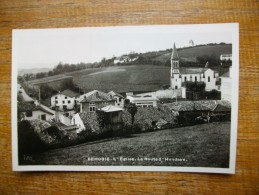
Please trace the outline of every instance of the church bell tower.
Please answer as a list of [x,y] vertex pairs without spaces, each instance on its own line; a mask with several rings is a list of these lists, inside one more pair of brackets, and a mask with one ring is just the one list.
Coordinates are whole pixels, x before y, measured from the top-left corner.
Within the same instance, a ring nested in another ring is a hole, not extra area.
[[175,44],[174,45],[171,57],[171,86],[172,89],[180,89],[181,87],[182,82],[181,81],[181,77],[179,67],[179,58]]

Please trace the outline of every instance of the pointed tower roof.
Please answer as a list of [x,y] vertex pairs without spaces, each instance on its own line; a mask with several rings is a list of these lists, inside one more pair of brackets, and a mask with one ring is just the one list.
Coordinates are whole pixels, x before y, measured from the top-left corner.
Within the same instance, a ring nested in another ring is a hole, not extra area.
[[171,60],[179,60],[179,58],[175,44],[174,42],[174,45],[172,53]]

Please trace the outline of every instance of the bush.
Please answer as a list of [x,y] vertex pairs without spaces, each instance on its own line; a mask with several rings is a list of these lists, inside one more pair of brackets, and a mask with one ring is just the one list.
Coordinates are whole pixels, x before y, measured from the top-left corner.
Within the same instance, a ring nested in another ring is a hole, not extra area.
[[23,156],[25,155],[29,155],[35,153],[41,152],[45,150],[46,150],[47,146],[37,133],[35,132],[33,127],[32,126],[29,121],[25,120],[18,123],[18,149],[19,163],[21,163],[24,161]]

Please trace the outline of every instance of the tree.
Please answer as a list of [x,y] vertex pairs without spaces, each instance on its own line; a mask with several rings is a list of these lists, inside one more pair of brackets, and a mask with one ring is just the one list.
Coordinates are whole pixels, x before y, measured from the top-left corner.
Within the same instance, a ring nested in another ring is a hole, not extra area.
[[79,91],[79,87],[74,83],[73,79],[67,79],[63,80],[63,81],[60,85],[60,90],[62,91],[68,89],[72,90],[73,91],[77,92]]
[[56,93],[58,92],[55,90],[47,84],[42,84],[40,87],[40,92],[41,92],[40,94],[42,99],[45,100],[49,98]]
[[24,155],[40,152],[44,151],[46,149],[46,145],[40,137],[38,133],[35,132],[33,127],[29,121],[25,120],[18,122],[18,147],[19,163],[23,163],[24,159]]
[[48,74],[48,76],[53,76],[53,71],[49,71]]
[[135,104],[131,103],[130,102],[128,106],[127,107],[127,111],[131,114],[131,118],[132,126],[134,123],[134,119],[135,115],[137,112],[137,106]]
[[184,84],[188,91],[199,92],[200,92],[204,91],[206,84],[203,82],[196,82],[186,81]]

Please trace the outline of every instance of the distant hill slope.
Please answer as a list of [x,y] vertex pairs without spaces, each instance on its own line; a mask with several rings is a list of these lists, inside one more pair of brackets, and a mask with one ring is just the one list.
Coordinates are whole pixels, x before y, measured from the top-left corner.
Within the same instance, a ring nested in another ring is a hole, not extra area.
[[43,72],[47,72],[53,69],[49,68],[32,68],[30,69],[19,69],[18,71],[18,75],[29,74],[34,74]]
[[[199,56],[209,55],[207,56],[215,55],[219,60],[221,54],[231,54],[232,52],[232,45],[230,44],[221,44],[223,45],[218,44],[216,45],[209,45],[197,46],[186,48],[181,49],[181,48],[178,49],[178,53],[181,60],[196,62],[196,58]],[[162,62],[166,62],[171,56],[172,50],[165,50],[167,51],[152,52],[153,55],[150,54],[152,53],[146,53],[146,56],[148,56],[155,60]]]
[[[165,61],[169,60],[171,56],[171,50],[163,50],[165,51],[150,52],[142,54],[144,57],[162,62],[163,65],[145,65],[141,64],[129,65],[114,66],[99,68],[91,68],[78,71],[74,72],[67,73],[63,75],[58,75],[30,81],[29,83],[35,85],[46,83],[58,91],[60,90],[60,86],[61,80],[67,77],[71,76],[76,84],[80,87],[82,91],[87,92],[95,89],[100,90],[107,92],[111,90],[122,93],[123,92],[145,92],[154,91],[160,89],[166,85],[170,85],[170,66],[164,66]],[[178,51],[180,59],[189,62],[195,62],[197,57],[207,55],[209,56],[214,55],[218,57],[222,54],[231,53],[232,45],[226,44],[224,45],[212,45],[198,46],[189,48],[179,49]],[[218,65],[212,68],[219,71],[220,75],[226,72],[229,68],[222,68],[219,63]],[[184,64],[180,62],[180,67]],[[205,67],[205,64],[201,64],[201,66]]]
[[75,83],[78,84],[83,91],[86,92],[96,89],[108,92],[108,91],[113,90],[117,92],[130,92],[128,91],[140,92],[151,91],[159,89],[164,85],[170,85],[170,67],[160,66],[146,65],[138,66],[132,65],[130,66],[119,66],[97,69],[93,69],[96,71],[92,71],[84,70],[80,71],[66,74],[67,75],[72,76]]

